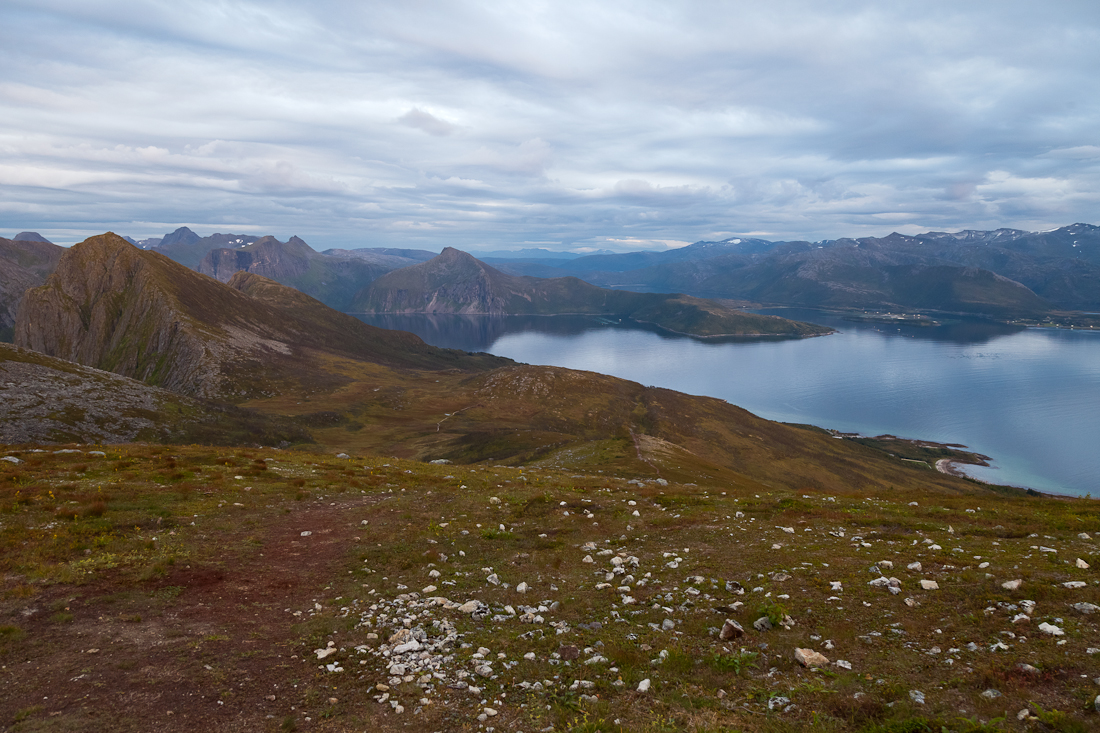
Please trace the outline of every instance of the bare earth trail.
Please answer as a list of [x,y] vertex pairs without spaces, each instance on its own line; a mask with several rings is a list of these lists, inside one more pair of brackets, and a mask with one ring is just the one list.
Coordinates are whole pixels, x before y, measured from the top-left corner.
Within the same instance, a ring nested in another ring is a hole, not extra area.
[[[235,533],[218,532],[218,546],[226,551],[220,563],[217,554],[171,570],[167,576],[135,585],[108,578],[81,586],[55,586],[35,598],[3,603],[18,615],[32,643],[23,661],[0,671],[0,720],[12,720],[17,711],[41,706],[49,725],[19,730],[251,731],[276,729],[301,701],[317,661],[297,644],[293,626],[303,619],[292,612],[313,606],[325,584],[347,566],[349,549],[368,536],[361,522],[384,495],[315,502],[291,513],[265,519],[267,526],[254,533],[242,524]],[[62,626],[49,619],[51,608],[68,609],[73,622]],[[83,610],[94,607],[101,612],[97,617]]]

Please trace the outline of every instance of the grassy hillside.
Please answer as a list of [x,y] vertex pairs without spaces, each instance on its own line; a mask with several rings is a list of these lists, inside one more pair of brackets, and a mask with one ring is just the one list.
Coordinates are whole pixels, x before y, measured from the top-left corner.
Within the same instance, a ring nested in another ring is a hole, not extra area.
[[[1084,731],[1094,727],[1097,568],[1100,525],[1094,502],[901,489],[821,491],[797,486],[740,486],[701,477],[689,482],[609,466],[595,470],[432,465],[390,458],[342,457],[266,449],[151,446],[72,446],[61,452],[5,451],[21,463],[0,463],[0,667],[20,672],[3,677],[0,722],[7,730],[220,731],[480,730],[789,732],[800,731]],[[810,668],[796,662],[796,648],[823,654]]]

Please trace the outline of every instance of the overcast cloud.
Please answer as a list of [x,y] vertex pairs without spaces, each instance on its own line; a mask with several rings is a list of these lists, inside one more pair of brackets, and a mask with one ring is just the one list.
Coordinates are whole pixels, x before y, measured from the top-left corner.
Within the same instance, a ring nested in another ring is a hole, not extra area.
[[232,0],[2,0],[0,12],[0,236],[33,229],[64,245],[109,229],[141,239],[187,225],[199,233],[298,234],[316,247],[649,249],[746,233],[773,239],[812,239],[1007,226],[1035,230],[1100,218],[1100,3],[1088,1],[854,2],[415,2],[243,2]]

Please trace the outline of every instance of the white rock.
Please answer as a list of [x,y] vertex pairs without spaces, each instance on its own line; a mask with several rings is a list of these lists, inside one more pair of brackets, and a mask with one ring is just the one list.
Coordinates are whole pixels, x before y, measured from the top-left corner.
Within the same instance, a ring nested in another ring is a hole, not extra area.
[[651,681],[648,677],[639,682],[637,687],[637,691],[644,693],[650,689],[651,685]]
[[1022,579],[1013,579],[1005,582],[1001,584],[1001,587],[1006,590],[1014,591],[1020,588],[1022,583]]
[[435,592],[437,589],[437,587],[433,585],[428,585],[422,589],[422,593],[427,594]]
[[1053,548],[1043,546],[1039,546],[1038,548],[1040,552],[1049,553],[1057,553],[1057,550]]
[[988,689],[980,694],[984,698],[991,700],[995,699],[1001,696],[1000,692],[994,689]]
[[845,660],[837,660],[834,664],[838,667],[848,670],[852,669],[851,663]]
[[1080,558],[1076,558],[1076,567],[1080,569],[1086,569],[1086,570],[1090,568],[1090,566],[1087,562]]
[[919,561],[907,564],[907,570],[918,572],[922,572],[922,565]]
[[726,619],[720,632],[718,637],[723,641],[727,641],[740,638],[745,634],[743,627],[736,621],[730,619]]
[[893,562],[888,560],[880,560],[877,564],[881,567],[888,569],[893,569]]
[[15,464],[19,464],[23,462],[22,460],[14,456],[5,456],[1,458],[0,457],[0,461],[3,461]]
[[312,535],[312,531],[302,531],[299,536],[305,537],[310,536]]
[[1063,636],[1064,632],[1060,627],[1044,622],[1039,625],[1039,630],[1046,634],[1054,636]]
[[498,714],[497,710],[486,706],[483,710],[484,714],[490,717],[494,717]]
[[498,505],[502,503],[501,502],[500,498],[495,496],[491,496],[489,499],[489,503],[494,505]]
[[925,696],[923,692],[918,690],[911,690],[909,693],[911,700],[917,704],[921,705],[925,704]]
[[1087,584],[1082,581],[1070,581],[1062,583],[1063,587],[1070,589],[1077,589],[1085,587]]
[[841,581],[830,581],[830,590],[835,591],[839,591],[843,590]]
[[495,572],[486,577],[487,582],[494,585],[500,585],[500,578]]
[[1081,603],[1073,604],[1073,608],[1078,611],[1085,614],[1089,614],[1100,611],[1100,606],[1090,603],[1083,602]]
[[420,643],[416,639],[412,639],[407,642],[394,647],[392,651],[393,655],[398,655],[413,651],[417,651],[421,649]]
[[804,667],[827,667],[830,661],[823,655],[811,649],[805,648],[796,648],[794,652],[795,660]]
[[594,563],[594,560],[591,555],[587,555],[583,558],[582,562],[585,563]]
[[523,594],[529,590],[529,585],[525,582],[521,582],[515,587],[516,592]]
[[776,526],[776,528],[781,530],[786,533],[792,534],[796,533],[793,527],[788,527]]
[[937,581],[925,579],[922,579],[920,582],[921,588],[925,590],[938,590],[939,586]]
[[1078,534],[1078,538],[1084,540],[1090,540],[1091,536],[1087,533],[1083,532]]

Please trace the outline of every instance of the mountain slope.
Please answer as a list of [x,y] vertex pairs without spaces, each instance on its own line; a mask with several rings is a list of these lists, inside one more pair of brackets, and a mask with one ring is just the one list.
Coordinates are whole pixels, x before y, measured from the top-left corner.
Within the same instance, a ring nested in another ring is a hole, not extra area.
[[45,285],[28,291],[20,308],[15,329],[15,343],[43,353],[122,374],[184,394],[235,399],[282,388],[298,388],[333,377],[323,366],[325,354],[403,368],[476,370],[502,361],[431,348],[411,334],[379,330],[328,308],[294,290],[268,282],[266,299],[256,298],[190,270],[156,252],[140,250],[111,232],[86,240],[67,251]]
[[0,238],[0,341],[12,341],[16,312],[26,290],[42,284],[49,275],[55,269],[64,249],[39,237],[25,236],[32,233],[23,232],[13,240]]
[[733,335],[812,335],[828,333],[829,329],[772,317],[744,313],[717,303],[687,296],[617,291],[600,288],[573,277],[547,279],[506,274],[459,250],[447,247],[439,256],[425,263],[396,270],[381,277],[357,297],[352,307],[354,312],[379,313],[440,313],[508,315],[597,314],[631,318],[652,323],[678,332],[704,336]]
[[271,445],[308,441],[308,434],[296,426],[278,425],[272,420],[252,412],[220,406],[189,398],[118,375],[5,344],[0,344],[0,444],[49,443],[123,443],[137,440],[167,443],[216,443],[253,442]]
[[244,247],[214,249],[207,253],[197,267],[198,271],[227,283],[235,272],[244,271],[260,275],[292,287],[310,295],[336,310],[348,310],[356,293],[382,274],[407,262],[391,265],[359,258],[327,256],[315,251],[304,241],[296,236],[284,243],[268,235]]

